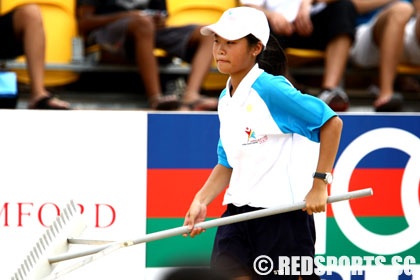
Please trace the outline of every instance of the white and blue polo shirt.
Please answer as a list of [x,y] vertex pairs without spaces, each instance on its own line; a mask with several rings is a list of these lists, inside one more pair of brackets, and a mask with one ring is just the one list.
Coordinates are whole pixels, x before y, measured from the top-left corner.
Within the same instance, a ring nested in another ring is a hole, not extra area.
[[230,78],[226,88],[222,91],[219,101],[218,111],[220,122],[220,138],[218,146],[218,163],[233,169],[230,183],[225,193],[223,204],[233,204],[237,206],[248,205],[254,207],[270,207],[302,201],[312,185],[312,175],[315,170],[319,151],[319,141],[320,129],[324,123],[336,114],[322,100],[307,94],[303,94],[295,88],[291,84],[284,76],[274,76],[265,72],[256,64],[240,83],[233,96],[230,95]]

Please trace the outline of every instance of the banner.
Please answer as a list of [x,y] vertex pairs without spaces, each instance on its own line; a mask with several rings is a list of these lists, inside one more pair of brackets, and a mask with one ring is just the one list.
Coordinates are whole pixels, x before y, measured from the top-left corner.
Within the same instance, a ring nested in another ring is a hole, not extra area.
[[[50,224],[71,199],[81,210],[86,229],[78,238],[116,241],[130,240],[158,231],[182,226],[186,212],[194,195],[203,184],[217,162],[218,118],[216,113],[193,114],[185,113],[157,113],[121,111],[93,111],[51,112],[28,110],[0,110],[0,173],[0,258],[1,262],[0,279],[10,279]],[[420,197],[420,114],[359,115],[340,114],[345,123],[334,171],[334,180],[329,193],[336,194],[359,189],[373,188],[373,196],[330,205],[326,213],[315,214],[317,227],[316,264],[323,279],[361,280],[394,279],[420,279]],[[169,269],[187,266],[207,266],[211,252],[215,229],[210,229],[193,239],[178,236],[121,249],[68,273],[64,279],[114,278],[160,280]],[[279,260],[273,260],[273,267],[268,266],[269,260],[261,258],[255,260],[256,269],[261,268],[263,274],[270,269],[280,274],[315,269],[307,260],[298,258],[287,260],[279,256]],[[219,218],[224,209],[221,195],[208,207],[208,219]],[[84,250],[93,245],[71,245],[71,251]],[[80,260],[60,263],[60,269]]]

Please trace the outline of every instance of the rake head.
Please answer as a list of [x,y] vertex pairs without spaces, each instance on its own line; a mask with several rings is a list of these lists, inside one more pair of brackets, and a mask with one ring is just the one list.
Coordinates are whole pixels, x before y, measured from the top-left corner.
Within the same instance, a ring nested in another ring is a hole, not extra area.
[[28,254],[20,266],[10,279],[14,280],[41,279],[47,276],[55,269],[48,259],[49,256],[62,253],[68,251],[68,238],[71,236],[78,236],[83,232],[86,227],[86,225],[82,219],[82,217],[73,201],[71,201],[62,211],[61,213],[46,231],[40,238],[33,248]]

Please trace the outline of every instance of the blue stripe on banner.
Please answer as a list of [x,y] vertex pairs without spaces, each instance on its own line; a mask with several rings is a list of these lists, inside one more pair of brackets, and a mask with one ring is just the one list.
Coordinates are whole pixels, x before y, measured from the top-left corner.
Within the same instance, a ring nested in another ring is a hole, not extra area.
[[200,168],[213,168],[217,162],[217,145],[219,137],[219,120],[216,113],[198,114],[154,114],[152,113],[148,115],[148,168],[157,168],[161,169],[168,168],[177,169]]
[[[217,143],[219,136],[219,121],[216,112],[199,114],[165,113],[149,113],[148,118],[148,168],[170,169],[213,168],[217,161]],[[343,119],[344,126],[337,158],[349,144],[361,135],[372,130],[380,128],[397,128],[408,132],[420,138],[420,115],[357,115],[343,114],[339,116]],[[407,163],[408,155],[401,150],[388,148],[375,150],[358,163],[358,168],[404,168]],[[378,139],[378,144],[383,139]]]
[[[382,128],[395,128],[404,130],[420,138],[420,115],[397,115],[393,114],[387,115],[349,115],[343,114],[338,116],[342,119],[344,125],[337,157],[339,158],[344,149],[353,141],[361,135],[372,130]],[[358,167],[363,168],[367,167],[372,168],[403,168],[407,165],[408,155],[402,151],[394,148],[385,148],[374,151],[375,156],[367,155],[363,161],[359,163]],[[385,139],[377,139],[378,143],[380,143]]]
[[377,169],[384,168],[403,168],[406,166],[409,159],[409,155],[403,151],[391,148],[382,148],[384,149],[379,149],[372,152],[367,155],[358,163],[357,168],[369,168],[369,169],[373,168]]

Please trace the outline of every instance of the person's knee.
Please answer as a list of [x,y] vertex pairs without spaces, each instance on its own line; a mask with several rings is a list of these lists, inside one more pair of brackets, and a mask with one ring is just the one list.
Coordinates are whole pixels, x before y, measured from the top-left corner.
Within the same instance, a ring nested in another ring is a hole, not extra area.
[[40,21],[42,22],[42,18],[41,9],[38,4],[25,4],[27,5],[20,6],[16,8],[16,10],[15,15],[19,17],[20,19],[25,20],[32,22],[35,20]]
[[152,18],[148,16],[143,16],[139,14],[138,16],[132,16],[128,25],[128,32],[134,37],[144,38],[149,37],[153,37],[156,29]]
[[402,24],[406,24],[411,17],[414,13],[414,7],[410,3],[404,2],[396,2],[389,8],[388,13],[388,19],[391,20],[396,23],[400,22]]
[[33,30],[37,30],[42,33],[44,29],[44,25],[40,7],[36,4],[27,4],[17,7],[15,10],[13,18],[15,31],[17,34],[21,34],[29,29]]

